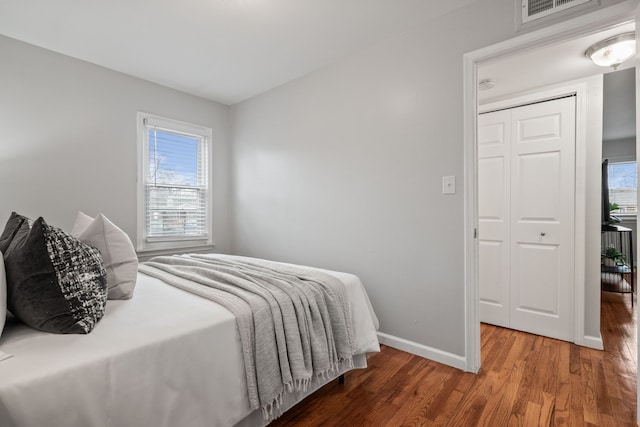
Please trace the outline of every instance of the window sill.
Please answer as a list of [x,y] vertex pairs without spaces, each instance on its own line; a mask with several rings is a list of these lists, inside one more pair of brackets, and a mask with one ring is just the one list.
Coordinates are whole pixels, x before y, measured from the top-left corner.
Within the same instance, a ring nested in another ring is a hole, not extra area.
[[154,257],[158,256],[179,254],[194,253],[200,253],[213,252],[216,244],[204,244],[206,245],[201,245],[178,247],[169,248],[149,249],[138,250],[136,253],[140,262],[144,262]]

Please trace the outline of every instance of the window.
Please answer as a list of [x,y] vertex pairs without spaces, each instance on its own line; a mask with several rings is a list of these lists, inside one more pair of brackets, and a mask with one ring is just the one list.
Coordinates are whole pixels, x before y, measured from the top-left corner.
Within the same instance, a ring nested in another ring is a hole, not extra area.
[[614,162],[610,161],[608,169],[609,200],[611,204],[616,204],[620,207],[612,212],[614,215],[637,214],[637,161],[632,161]]
[[140,169],[138,180],[138,250],[168,249],[212,244],[212,235],[210,161],[212,129],[138,112],[139,165]]

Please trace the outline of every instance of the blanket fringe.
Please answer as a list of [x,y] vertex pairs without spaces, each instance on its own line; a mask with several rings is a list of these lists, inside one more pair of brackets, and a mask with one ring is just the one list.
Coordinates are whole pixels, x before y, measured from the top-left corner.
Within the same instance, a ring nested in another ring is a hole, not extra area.
[[[284,390],[276,396],[274,400],[263,405],[261,409],[264,420],[271,421],[281,416],[283,412],[283,400],[285,393],[302,392],[307,392],[312,383],[312,378],[298,379],[284,384]],[[330,368],[315,374],[317,380],[326,381],[337,377],[342,373],[354,368],[353,357],[339,358]]]
[[273,401],[266,404],[262,406],[262,415],[265,420],[272,420],[279,417],[282,413],[282,408],[283,398],[285,391],[279,393]]

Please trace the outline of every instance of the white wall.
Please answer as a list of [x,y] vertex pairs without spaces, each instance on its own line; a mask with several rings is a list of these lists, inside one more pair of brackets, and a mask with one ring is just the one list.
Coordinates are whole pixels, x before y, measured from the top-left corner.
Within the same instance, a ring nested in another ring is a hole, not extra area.
[[604,75],[603,120],[603,158],[627,158],[636,156],[636,149],[635,145],[636,137],[635,78],[635,68],[608,73]]
[[599,75],[585,79],[587,86],[587,113],[585,131],[585,186],[586,190],[585,213],[585,305],[584,313],[585,321],[584,333],[586,337],[591,337],[593,344],[601,341],[600,326],[601,268],[600,264],[601,252],[601,175],[602,149],[601,138],[603,126],[602,120],[603,108],[603,76]]
[[[512,35],[514,10],[505,2],[496,0],[474,5],[403,34],[299,80],[232,107],[233,167],[234,250],[239,253],[354,272],[363,279],[381,322],[382,332],[457,355],[464,355],[463,170],[462,97],[462,54]],[[441,195],[442,175],[456,175],[457,194]],[[440,42],[445,38],[452,43],[445,50]]]
[[604,75],[604,105],[603,120],[604,124],[603,137],[603,141],[619,141],[627,139],[635,138],[636,133],[635,129],[636,121],[635,94],[635,68],[629,68],[627,69],[611,72]]
[[636,156],[635,135],[634,137],[618,139],[614,140],[603,141],[602,155],[602,159],[617,158],[635,158]]
[[[514,36],[515,2],[488,0],[474,4],[387,41],[308,76],[232,107],[234,250],[240,253],[355,272],[363,279],[381,322],[382,332],[455,355],[465,355],[464,306],[462,66],[463,54]],[[444,196],[440,193],[442,175],[456,175],[457,194]]]
[[30,217],[43,216],[48,223],[69,230],[78,210],[94,215],[101,211],[134,239],[136,235],[136,111],[142,111],[211,127],[214,135],[214,236],[219,250],[229,250],[231,241],[228,202],[229,111],[228,107],[4,37],[0,37],[0,147],[0,228],[4,225],[12,209]]

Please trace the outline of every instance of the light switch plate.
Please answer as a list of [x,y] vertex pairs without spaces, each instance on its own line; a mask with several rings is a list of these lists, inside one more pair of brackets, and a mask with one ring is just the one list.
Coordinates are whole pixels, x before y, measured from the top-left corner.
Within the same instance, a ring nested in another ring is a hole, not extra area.
[[442,194],[455,194],[455,176],[443,176],[442,181]]

